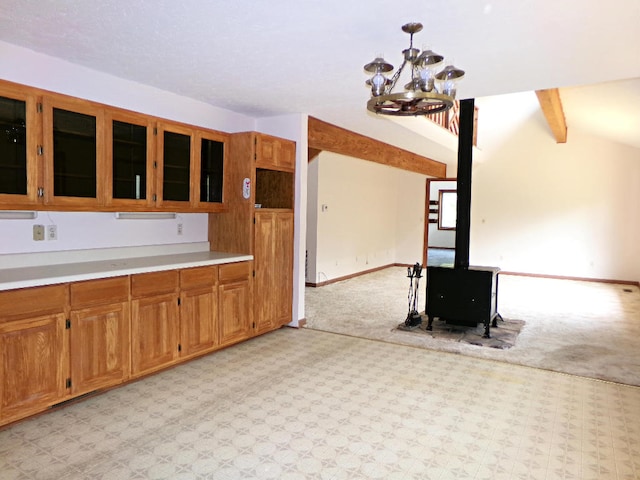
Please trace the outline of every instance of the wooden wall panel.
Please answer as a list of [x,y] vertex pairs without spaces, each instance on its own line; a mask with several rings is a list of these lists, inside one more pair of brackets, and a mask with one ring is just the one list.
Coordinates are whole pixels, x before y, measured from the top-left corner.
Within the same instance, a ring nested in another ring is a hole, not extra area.
[[322,121],[310,116],[308,122],[308,149],[324,150],[352,157],[370,161],[438,178],[444,178],[446,174],[446,164],[434,160],[350,131]]

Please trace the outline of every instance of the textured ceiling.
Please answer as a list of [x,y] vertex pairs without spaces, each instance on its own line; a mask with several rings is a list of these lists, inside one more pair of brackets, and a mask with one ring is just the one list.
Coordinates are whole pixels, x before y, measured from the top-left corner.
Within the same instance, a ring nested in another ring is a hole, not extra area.
[[[409,38],[399,27],[410,21],[421,21],[426,27],[416,35],[416,47],[430,46],[468,72],[459,89],[459,98],[478,97],[546,88],[584,86],[562,89],[569,126],[591,111],[584,103],[610,109],[624,107],[635,130],[630,139],[617,132],[618,140],[640,147],[640,54],[640,2],[636,0],[560,0],[434,0],[412,3],[408,14],[396,0],[273,0],[268,2],[253,0],[102,0],[98,3],[84,0],[0,0],[0,40],[24,47],[100,71],[176,93],[254,117],[303,112],[411,149],[415,134],[367,113],[364,106],[368,97],[363,66],[379,53],[396,66]],[[599,83],[635,79],[615,84],[624,88],[620,103]],[[634,112],[630,111],[629,92],[636,103]],[[600,129],[584,119],[584,128]]]

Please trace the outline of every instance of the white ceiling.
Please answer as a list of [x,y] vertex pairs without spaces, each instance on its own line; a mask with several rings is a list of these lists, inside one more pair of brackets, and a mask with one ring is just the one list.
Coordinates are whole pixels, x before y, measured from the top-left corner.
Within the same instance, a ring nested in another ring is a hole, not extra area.
[[602,118],[626,119],[609,133],[618,141],[640,146],[640,0],[617,0],[435,0],[408,3],[395,0],[159,0],[0,0],[0,40],[254,117],[304,113],[438,159],[440,147],[393,122],[385,121],[366,111],[367,91],[363,66],[380,52],[396,67],[409,38],[399,27],[406,22],[421,21],[425,27],[414,39],[418,48],[428,45],[468,72],[459,89],[459,98],[478,97],[556,87],[573,87],[560,89],[568,123],[605,134]]

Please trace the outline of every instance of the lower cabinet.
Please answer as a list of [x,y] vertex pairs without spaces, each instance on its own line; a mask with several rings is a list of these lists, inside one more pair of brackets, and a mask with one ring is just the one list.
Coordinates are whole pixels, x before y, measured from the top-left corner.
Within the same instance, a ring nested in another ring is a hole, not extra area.
[[159,272],[131,275],[131,282],[132,305],[131,310],[131,364],[132,376],[139,376],[159,369],[172,363],[178,358],[179,350],[178,271],[171,270]]
[[24,289],[0,292],[0,424],[4,424],[43,410],[61,401],[68,395],[67,380],[69,374],[68,347],[65,310],[69,291],[65,284],[34,289]]
[[292,321],[293,272],[293,239],[294,217],[292,212],[273,210],[257,210],[255,214],[255,262],[256,277],[254,283],[254,311],[255,333],[259,334],[275,329]]
[[251,262],[241,262],[219,266],[219,277],[220,285],[219,289],[220,303],[220,341],[223,346],[249,338],[252,326],[251,294],[251,286],[250,282]]
[[182,361],[249,338],[253,335],[252,298],[252,263],[247,261],[213,266],[188,268],[0,292],[0,426],[45,410],[51,406],[81,395],[117,385]]
[[112,278],[72,283],[70,287],[70,302],[71,306],[69,330],[70,344],[71,374],[70,388],[73,395],[79,395],[121,383],[129,377],[130,352],[129,343],[130,334],[129,299],[129,277],[125,276]]
[[218,266],[198,267],[180,270],[180,357],[186,357],[201,354],[213,349],[219,344],[218,322],[219,314],[218,287]]

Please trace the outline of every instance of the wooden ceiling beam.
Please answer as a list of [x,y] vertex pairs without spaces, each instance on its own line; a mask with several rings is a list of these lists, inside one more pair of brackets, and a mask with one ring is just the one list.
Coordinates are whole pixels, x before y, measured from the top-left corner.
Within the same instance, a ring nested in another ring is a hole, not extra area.
[[313,117],[308,118],[308,149],[313,150],[324,150],[352,157],[370,161],[438,178],[444,178],[446,174],[446,164],[399,148],[371,138],[325,122]]
[[557,143],[566,143],[567,139],[567,126],[558,88],[553,89],[537,90],[536,92],[541,108],[555,138]]

